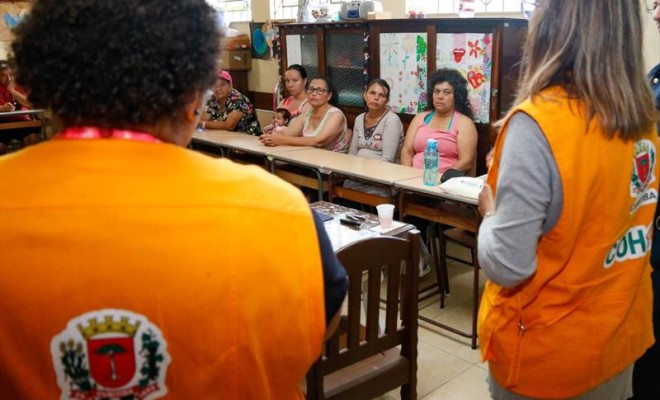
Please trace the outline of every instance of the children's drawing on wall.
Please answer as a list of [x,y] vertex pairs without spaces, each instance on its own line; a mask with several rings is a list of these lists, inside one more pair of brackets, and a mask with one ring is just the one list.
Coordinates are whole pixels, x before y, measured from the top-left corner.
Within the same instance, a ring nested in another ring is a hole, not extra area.
[[251,22],[250,27],[252,46],[252,57],[255,58],[266,60],[273,58],[279,59],[279,50],[278,41],[279,37],[277,28],[273,26],[272,21],[266,21],[265,23],[259,22]]
[[427,33],[381,33],[380,38],[380,68],[381,78],[387,81],[391,88],[390,99],[390,109],[395,112],[415,114],[425,109],[426,103],[427,58]]
[[437,35],[437,43],[436,64],[437,68],[453,68],[458,70],[464,75],[468,82],[468,97],[474,112],[476,122],[489,123],[490,96],[492,69],[492,34],[476,33],[443,33]]

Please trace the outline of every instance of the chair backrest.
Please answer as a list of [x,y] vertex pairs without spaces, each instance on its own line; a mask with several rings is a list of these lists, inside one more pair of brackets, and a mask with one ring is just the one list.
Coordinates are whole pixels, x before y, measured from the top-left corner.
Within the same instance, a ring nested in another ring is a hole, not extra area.
[[[337,256],[346,269],[349,280],[347,303],[342,312],[342,321],[338,330],[327,342],[323,354],[307,373],[307,399],[362,399],[375,397],[401,386],[402,399],[416,398],[416,390],[418,307],[417,296],[420,238],[419,231],[413,229],[406,239],[382,236],[360,240],[339,250]],[[383,295],[385,307],[383,326],[379,326],[381,306]],[[367,299],[364,303],[365,315],[361,318],[363,308],[362,295]],[[382,274],[386,278],[381,296]]]

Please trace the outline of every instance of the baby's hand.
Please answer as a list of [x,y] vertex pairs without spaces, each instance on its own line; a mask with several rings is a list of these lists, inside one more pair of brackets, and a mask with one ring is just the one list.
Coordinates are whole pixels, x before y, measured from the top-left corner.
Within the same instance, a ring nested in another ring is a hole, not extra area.
[[263,133],[266,134],[272,131],[273,131],[274,127],[275,127],[273,123],[270,124],[265,126],[262,130]]

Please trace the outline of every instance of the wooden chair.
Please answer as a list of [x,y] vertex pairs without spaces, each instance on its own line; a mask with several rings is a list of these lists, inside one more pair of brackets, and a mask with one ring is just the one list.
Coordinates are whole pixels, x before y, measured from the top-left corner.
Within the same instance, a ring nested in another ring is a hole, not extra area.
[[[342,316],[341,328],[327,341],[323,354],[307,373],[307,399],[371,399],[401,386],[401,399],[416,399],[416,392],[418,307],[417,296],[418,274],[417,267],[420,242],[419,231],[412,230],[407,239],[383,236],[364,239],[340,249],[337,254],[347,271],[349,284],[346,315]],[[381,287],[381,273],[385,274],[387,282],[386,305],[384,326],[379,326]],[[367,297],[365,318],[366,326],[362,328],[360,315],[363,306],[361,300],[362,295]],[[367,293],[362,293],[362,279],[366,279]]]

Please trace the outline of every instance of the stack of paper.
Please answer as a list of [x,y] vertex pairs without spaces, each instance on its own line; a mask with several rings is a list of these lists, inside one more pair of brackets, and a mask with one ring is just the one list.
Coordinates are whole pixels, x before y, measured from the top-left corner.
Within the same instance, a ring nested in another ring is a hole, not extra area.
[[449,179],[440,185],[440,188],[446,193],[473,199],[477,199],[482,189],[486,175],[484,175],[477,177],[457,177]]

